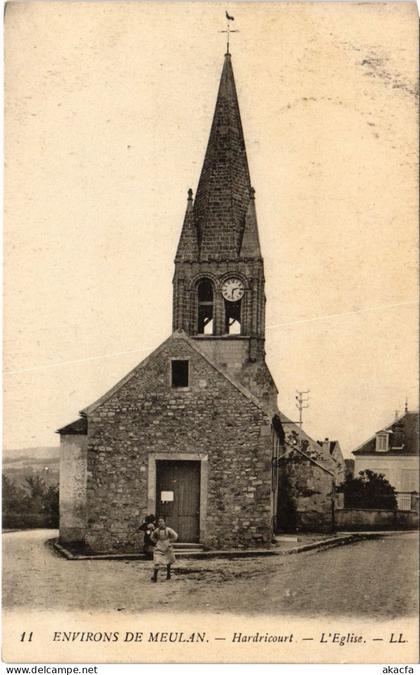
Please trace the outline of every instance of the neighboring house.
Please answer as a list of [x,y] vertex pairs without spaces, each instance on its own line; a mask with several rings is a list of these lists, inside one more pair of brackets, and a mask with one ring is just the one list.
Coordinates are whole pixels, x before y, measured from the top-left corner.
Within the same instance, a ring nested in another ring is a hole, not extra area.
[[397,492],[398,509],[403,510],[411,510],[416,500],[415,496],[419,491],[419,443],[418,428],[419,412],[410,412],[406,409],[405,413],[388,426],[382,429],[353,451],[355,458],[354,473],[356,477],[362,471],[369,469],[379,474],[383,474]]
[[330,455],[334,462],[334,469],[336,487],[344,481],[346,469],[345,462],[341,448],[338,440],[331,440],[328,438],[326,438],[322,441],[318,441],[318,444]]
[[347,477],[351,478],[354,476],[355,466],[355,460],[346,458],[344,461],[345,463],[345,480]]
[[[277,409],[277,389],[265,360],[265,286],[264,265],[259,242],[254,191],[251,184],[230,54],[226,53],[211,132],[195,199],[189,189],[186,212],[175,260],[173,283],[173,333],[157,349],[101,398],[83,410],[80,419],[60,429],[62,451],[60,470],[60,541],[66,545],[77,542],[95,552],[140,550],[142,535],[137,530],[146,514],[162,514],[178,533],[181,542],[194,542],[212,548],[269,546],[276,529],[331,529],[333,525],[334,463],[331,453],[301,432]],[[285,480],[287,484],[287,508],[282,510]]]
[[[335,526],[334,514],[336,499],[336,465],[331,453],[308,436],[303,430],[297,431],[296,427],[281,413],[279,414],[285,433],[285,442],[281,444],[281,434],[278,435],[277,462],[278,469],[275,481],[278,486],[277,499],[276,528],[278,532],[323,531],[332,531]],[[273,417],[273,426],[276,430],[276,417]]]

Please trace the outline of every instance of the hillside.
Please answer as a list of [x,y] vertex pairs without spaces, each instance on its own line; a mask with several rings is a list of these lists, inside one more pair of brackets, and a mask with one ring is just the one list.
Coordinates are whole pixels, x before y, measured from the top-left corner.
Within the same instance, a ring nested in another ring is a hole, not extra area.
[[47,483],[57,483],[59,474],[59,459],[60,447],[42,446],[40,447],[17,449],[3,449],[3,473],[13,480],[18,482],[26,477],[35,473],[42,472],[44,479]]

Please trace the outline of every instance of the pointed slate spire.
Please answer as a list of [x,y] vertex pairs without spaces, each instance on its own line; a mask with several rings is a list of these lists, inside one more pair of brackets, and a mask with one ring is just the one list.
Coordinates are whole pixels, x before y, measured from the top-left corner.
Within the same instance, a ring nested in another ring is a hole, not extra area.
[[253,259],[262,259],[259,239],[256,213],[255,202],[255,192],[254,188],[251,188],[250,193],[250,198],[245,221],[245,225],[240,254],[240,258]]
[[175,259],[176,262],[185,261],[192,261],[198,259],[198,246],[196,228],[194,223],[193,208],[193,192],[191,188],[188,191],[187,207],[180,238]]
[[216,259],[214,260],[238,258],[244,228],[251,186],[245,145],[235,84],[230,54],[226,54],[220,82],[213,121],[203,166],[197,190],[194,208],[194,217],[198,234],[201,260]]

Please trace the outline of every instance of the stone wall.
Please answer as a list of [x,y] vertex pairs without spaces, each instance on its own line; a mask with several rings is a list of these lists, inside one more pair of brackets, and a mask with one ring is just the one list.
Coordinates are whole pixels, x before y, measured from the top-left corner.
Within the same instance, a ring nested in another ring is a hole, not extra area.
[[235,380],[247,389],[258,398],[265,409],[275,412],[277,408],[277,389],[273,379],[264,359],[260,359],[254,362],[249,361],[249,338],[240,336],[228,338],[206,337],[197,337],[192,338],[197,342],[198,348]]
[[213,312],[214,320],[213,335],[220,337],[225,335],[225,308],[221,290],[224,279],[230,276],[238,276],[244,284],[244,295],[241,301],[241,334],[249,337],[253,336],[258,342],[258,346],[255,352],[255,358],[262,358],[264,350],[265,320],[265,297],[264,290],[265,286],[263,264],[262,260],[243,260],[239,258],[234,260],[214,261],[176,262],[173,283],[173,331],[181,328],[190,336],[197,334],[197,284],[200,279],[205,277],[212,281],[214,292],[214,301]]
[[358,530],[411,529],[417,529],[419,525],[419,515],[414,511],[405,511],[385,509],[340,509],[336,511],[336,526],[338,530]]
[[[201,533],[201,541],[205,546],[219,548],[267,545],[271,540],[271,451],[270,420],[261,409],[214,368],[183,338],[172,337],[154,354],[109,398],[88,414],[89,423],[87,496],[89,517],[86,544],[95,551],[120,550],[137,550],[141,545],[141,536],[135,532],[148,510],[148,453],[171,453],[175,456],[184,453],[201,453],[208,456],[208,496],[205,534]],[[170,358],[189,358],[190,380],[188,389],[178,390],[170,387]]]
[[61,435],[60,465],[60,483],[59,502],[60,522],[59,520],[60,540],[64,543],[71,543],[83,541],[86,530],[86,496],[87,468],[87,436],[77,434],[75,435]]
[[284,461],[280,462],[279,473],[279,485],[277,530],[290,532],[303,531],[332,531],[334,527],[334,499],[335,495],[334,478],[320,467],[293,450]]

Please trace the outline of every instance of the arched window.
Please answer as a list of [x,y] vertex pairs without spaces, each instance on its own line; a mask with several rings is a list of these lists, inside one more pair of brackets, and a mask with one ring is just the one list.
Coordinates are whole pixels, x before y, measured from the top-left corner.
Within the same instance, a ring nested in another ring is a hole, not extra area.
[[198,306],[198,318],[197,333],[202,334],[213,335],[214,331],[214,301],[213,284],[209,279],[205,278],[199,281],[197,288]]
[[225,299],[224,303],[225,305],[225,334],[233,335],[237,335],[241,334],[241,300],[236,301],[232,302]]

